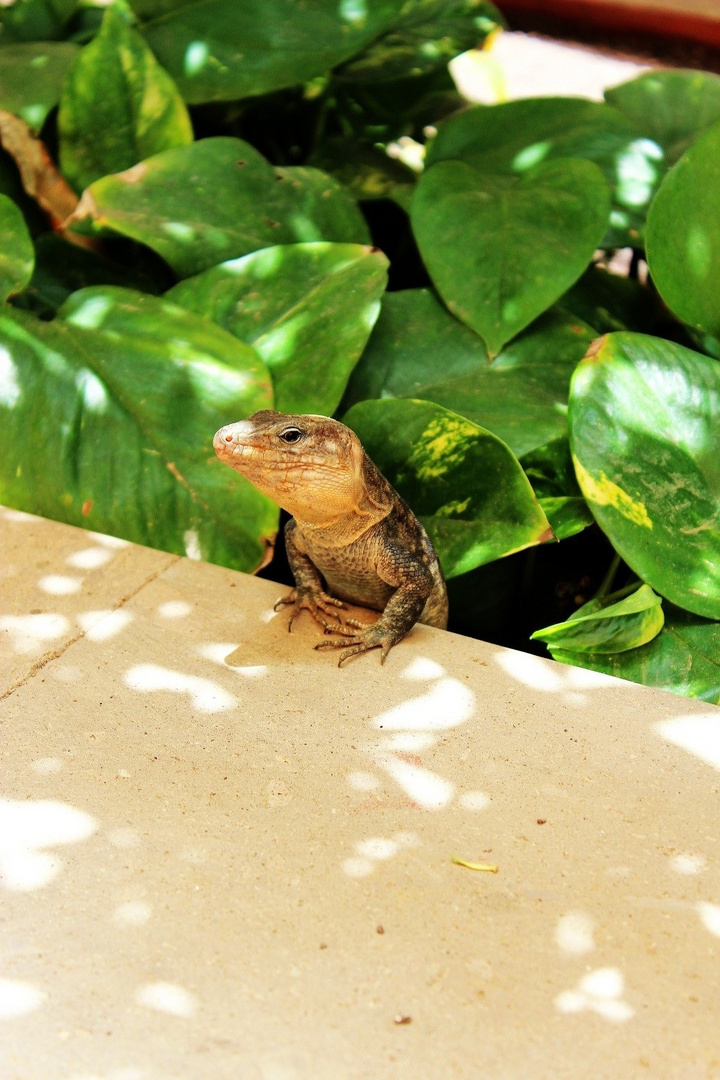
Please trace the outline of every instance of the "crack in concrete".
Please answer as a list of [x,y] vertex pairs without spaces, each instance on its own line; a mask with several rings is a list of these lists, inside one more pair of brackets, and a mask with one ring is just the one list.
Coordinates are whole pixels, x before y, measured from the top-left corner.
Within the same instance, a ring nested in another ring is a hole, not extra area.
[[[55,649],[46,653],[33,663],[29,670],[11,686],[0,693],[0,702],[4,701],[24,685],[30,682],[32,678],[48,664],[64,655],[73,645],[86,636],[88,631],[80,629],[77,633]],[[168,562],[139,583],[133,590],[122,596],[117,604],[109,609],[111,613],[120,610],[139,594],[143,589],[156,580],[184,557],[178,555],[174,556],[168,555]]]

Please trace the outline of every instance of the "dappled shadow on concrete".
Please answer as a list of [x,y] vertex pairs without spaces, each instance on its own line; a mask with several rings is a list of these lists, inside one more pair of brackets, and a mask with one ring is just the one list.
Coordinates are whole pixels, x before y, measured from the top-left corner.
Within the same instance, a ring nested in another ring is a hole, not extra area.
[[[491,1075],[635,1075],[672,1076],[663,1063],[681,1060],[691,1076],[711,1076],[720,943],[720,880],[716,818],[720,711],[420,626],[381,665],[371,653],[338,670],[332,657],[313,651],[319,634],[308,618],[287,634],[287,617],[272,611],[280,586],[183,560],[164,562],[128,584],[124,562],[113,592],[110,570],[125,548],[58,526],[64,547],[23,578],[25,608],[0,605],[5,655],[32,661],[0,706],[6,750],[0,829],[3,903],[9,929],[0,976],[0,1007],[18,1076],[55,1074],[63,1080],[189,1077],[477,1076],[477,1047]],[[64,575],[81,581],[78,589],[56,585]],[[5,517],[3,525],[23,530],[28,521]]]

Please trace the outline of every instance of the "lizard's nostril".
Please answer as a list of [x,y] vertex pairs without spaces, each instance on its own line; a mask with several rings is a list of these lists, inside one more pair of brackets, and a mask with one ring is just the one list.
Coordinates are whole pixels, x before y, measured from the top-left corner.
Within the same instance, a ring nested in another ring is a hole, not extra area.
[[233,441],[233,436],[231,435],[226,435],[225,437],[225,441],[229,443]]

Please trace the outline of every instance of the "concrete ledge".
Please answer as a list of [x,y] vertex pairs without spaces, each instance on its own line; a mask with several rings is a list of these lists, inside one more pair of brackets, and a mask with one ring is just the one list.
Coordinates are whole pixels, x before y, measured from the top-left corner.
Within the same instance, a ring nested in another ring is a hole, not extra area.
[[[272,583],[6,512],[0,518],[5,573],[0,611],[5,661],[0,708],[5,756],[0,822],[3,889],[0,1074],[9,1080],[278,1080],[526,1078],[719,1078],[720,886],[719,860],[720,710],[421,626],[380,667],[373,654],[337,670],[334,656],[312,650],[319,635],[308,621],[288,636],[285,617],[271,612],[280,589]],[[452,864],[452,855],[498,866],[496,875]]]

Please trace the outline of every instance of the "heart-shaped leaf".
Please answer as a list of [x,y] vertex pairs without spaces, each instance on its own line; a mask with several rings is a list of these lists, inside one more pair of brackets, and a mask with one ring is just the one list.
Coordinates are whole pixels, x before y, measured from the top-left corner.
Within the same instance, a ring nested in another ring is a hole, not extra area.
[[650,643],[623,653],[608,655],[553,649],[553,658],[557,661],[598,671],[623,679],[720,705],[720,623],[670,607],[662,630]]
[[98,34],[79,54],[64,83],[59,110],[60,160],[63,174],[80,191],[102,176],[122,171],[156,153],[193,142],[193,130],[187,110],[173,81],[160,65],[141,35],[132,29],[121,7],[115,4],[106,10]]
[[482,173],[460,161],[445,161],[431,167],[420,179],[412,204],[412,223],[420,250],[434,284],[453,313],[482,336],[492,357],[507,342],[558,299],[584,271],[604,233],[609,210],[609,191],[600,170],[592,162],[566,159],[542,164],[518,178]]
[[596,342],[572,378],[569,411],[571,442],[578,481],[595,517],[619,553],[637,575],[674,603],[699,615],[720,619],[720,363],[673,343],[643,335],[623,332],[608,335]]
[[615,247],[630,243],[638,245],[644,225],[645,211],[665,169],[663,150],[648,134],[645,128],[607,104],[569,97],[553,98],[523,99],[491,106],[479,105],[457,113],[441,123],[428,151],[427,168],[442,160],[459,159],[483,171],[518,176],[543,162],[561,158],[582,158],[596,163],[603,173],[611,190],[614,207],[610,218],[611,230],[608,239]]
[[298,6],[297,0],[243,0],[233,4],[223,0],[175,0],[170,4],[161,0],[134,0],[133,7],[145,21],[142,30],[156,56],[178,83],[186,101],[193,103],[251,97],[308,81],[349,58],[393,24],[405,5],[398,0],[375,0],[370,4],[353,0],[318,0]]
[[668,173],[650,207],[647,224],[647,258],[653,280],[664,301],[679,317],[696,329],[720,338],[720,242],[720,124],[716,124],[695,142]]
[[182,278],[250,252],[276,244],[325,240],[367,244],[369,233],[355,202],[337,182],[317,170],[306,168],[273,169],[251,145],[236,138],[216,137],[157,154],[125,172],[99,179],[86,190],[73,217],[74,229],[86,232],[111,230],[144,243],[163,257]]
[[343,420],[357,433],[370,456],[422,521],[437,551],[446,576],[451,578],[508,554],[553,538],[550,526],[517,459],[500,439],[464,418],[428,401],[410,400],[363,401],[348,412]]
[[646,585],[642,585],[627,596],[620,599],[612,596],[597,600],[592,600],[578,608],[565,622],[556,624],[537,631],[531,635],[532,640],[544,640],[553,655],[557,649],[588,653],[610,654],[621,653],[645,644],[655,638],[662,628],[664,621],[661,599]]
[[0,107],[20,117],[37,133],[42,126],[49,112],[58,102],[64,77],[79,51],[79,46],[70,42],[43,41],[0,46]]
[[5,195],[0,194],[0,300],[4,300],[9,296],[22,290],[31,279],[34,265],[34,248],[23,215],[14,202]]
[[383,300],[380,316],[366,348],[352,376],[345,399],[345,407],[368,398],[419,398],[437,403],[498,435],[519,457],[567,432],[566,415],[570,376],[596,335],[589,326],[557,309],[548,312],[506,346],[491,363],[481,337],[453,317],[430,290],[418,289],[387,293]]
[[672,166],[700,133],[720,120],[720,76],[706,71],[669,69],[647,71],[630,81],[605,90],[605,100],[624,114],[643,133],[654,140],[664,149],[666,162]]
[[350,374],[366,342],[377,317],[387,278],[387,258],[380,252],[366,246],[322,243],[270,247],[221,265],[178,284],[165,297],[213,321],[243,341],[253,345],[270,370],[274,386],[276,407],[280,412],[333,414],[338,405]]
[[118,322],[123,332],[110,331],[109,298],[92,289],[88,297],[73,302],[75,325],[59,319],[49,323],[8,307],[0,316],[1,391],[0,396],[0,501],[31,512],[120,536],[137,542],[251,571],[261,563],[266,542],[277,529],[278,509],[251,486],[222,465],[212,452],[212,434],[221,424],[272,405],[269,377],[253,350],[198,316],[139,293],[133,310],[131,290],[115,290],[115,296],[131,296]]

